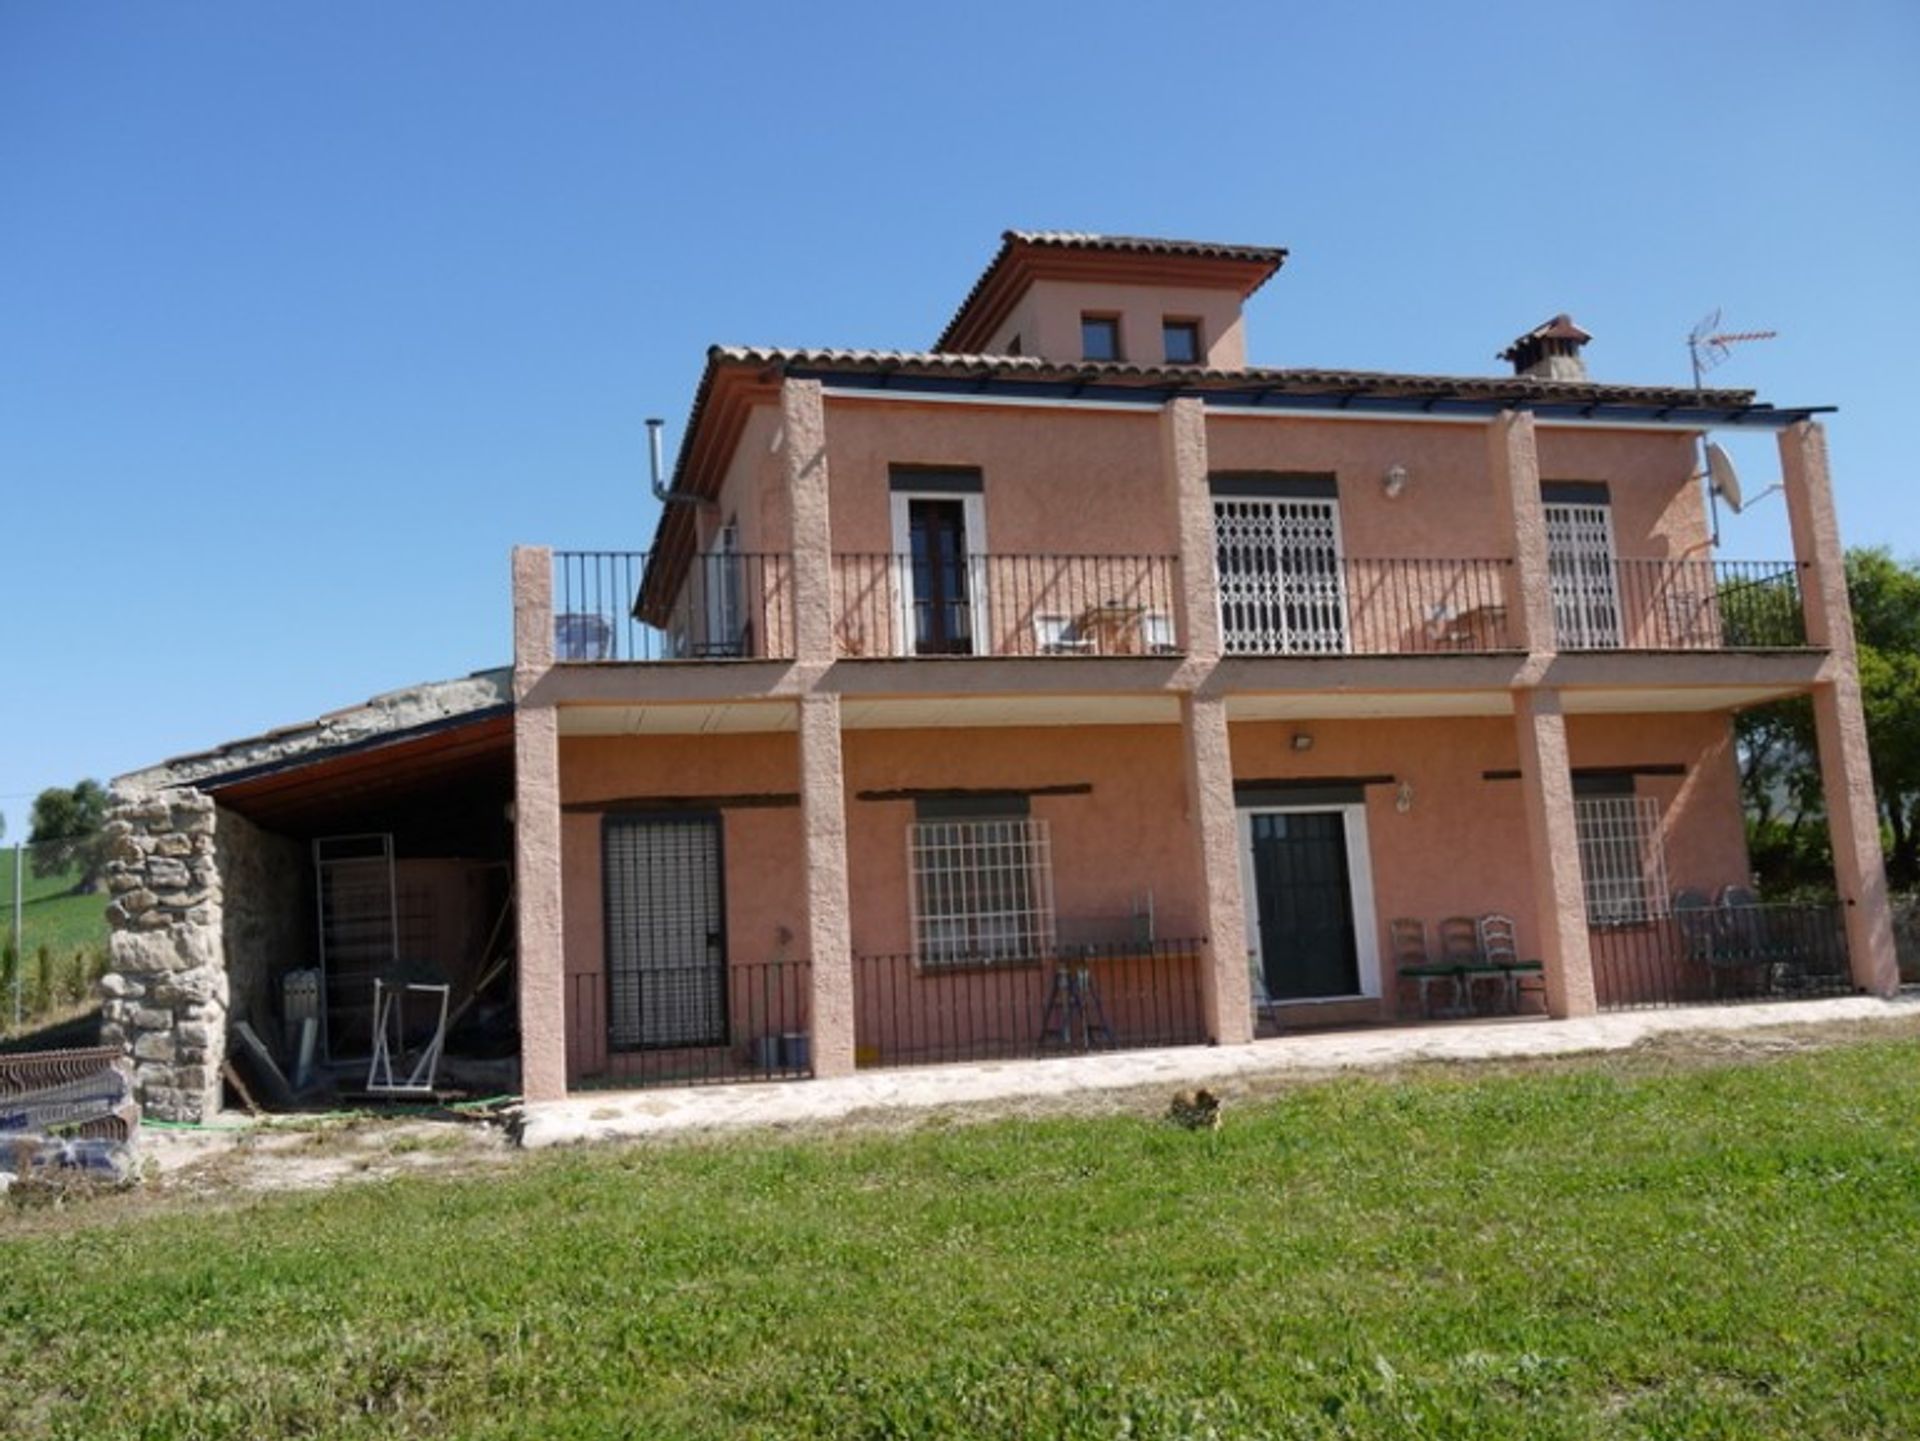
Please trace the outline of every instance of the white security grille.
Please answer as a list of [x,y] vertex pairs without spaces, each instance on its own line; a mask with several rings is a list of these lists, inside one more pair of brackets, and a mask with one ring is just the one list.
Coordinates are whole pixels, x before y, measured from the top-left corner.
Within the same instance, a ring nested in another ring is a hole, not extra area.
[[1220,498],[1213,502],[1224,647],[1230,653],[1255,654],[1341,653],[1347,649],[1347,610],[1335,499]]
[[1588,921],[1595,924],[1638,921],[1666,913],[1668,890],[1658,802],[1653,796],[1586,797],[1575,801],[1576,822]]
[[1621,646],[1620,610],[1610,509],[1606,504],[1549,503],[1544,505],[1550,580],[1558,645],[1562,649],[1607,649]]
[[916,953],[924,965],[1038,957],[1053,949],[1054,914],[1049,832],[1045,821],[1029,818],[919,820],[910,826],[908,838]]

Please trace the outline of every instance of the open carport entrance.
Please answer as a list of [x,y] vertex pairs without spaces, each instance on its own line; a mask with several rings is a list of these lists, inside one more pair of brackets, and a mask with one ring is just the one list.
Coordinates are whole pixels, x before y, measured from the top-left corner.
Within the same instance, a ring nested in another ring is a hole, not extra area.
[[[303,1022],[312,1019],[314,1069],[342,1096],[365,1091],[376,1032],[375,981],[390,994],[396,986],[445,986],[448,1025],[438,1080],[446,1087],[489,1093],[518,1088],[518,1035],[513,968],[512,716],[503,706],[200,780],[221,811],[244,822],[221,826],[226,873],[224,939],[233,1022],[246,1021],[288,1078],[300,1070]],[[408,1004],[387,1035],[398,1051],[417,1052],[432,1036],[441,1008],[433,991],[403,992]],[[246,1047],[231,1047],[244,1071]]]

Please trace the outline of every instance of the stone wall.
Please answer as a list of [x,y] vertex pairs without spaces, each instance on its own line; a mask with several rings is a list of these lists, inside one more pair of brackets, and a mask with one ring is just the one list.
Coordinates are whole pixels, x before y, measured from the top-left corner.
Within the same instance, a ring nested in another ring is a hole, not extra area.
[[197,791],[117,792],[108,822],[111,968],[99,983],[103,999],[102,1043],[126,1046],[133,1063],[135,1096],[147,1118],[199,1122],[220,1108],[229,990],[222,935],[222,881],[216,855],[216,808],[211,798]]
[[310,852],[305,844],[261,827],[233,811],[216,807],[215,854],[220,879],[222,936],[229,987],[229,1017],[248,1020],[269,1046],[278,1047],[276,985],[281,974],[314,964],[315,937],[308,886],[311,869]]

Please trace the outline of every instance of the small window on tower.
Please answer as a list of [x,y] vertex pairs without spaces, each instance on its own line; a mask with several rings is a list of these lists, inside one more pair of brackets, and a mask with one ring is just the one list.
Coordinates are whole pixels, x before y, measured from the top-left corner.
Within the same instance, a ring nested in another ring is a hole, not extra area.
[[1199,325],[1195,320],[1170,320],[1163,321],[1164,359],[1171,364],[1197,364],[1201,359]]
[[1090,361],[1115,361],[1121,359],[1119,320],[1113,316],[1082,315],[1082,332],[1083,358]]

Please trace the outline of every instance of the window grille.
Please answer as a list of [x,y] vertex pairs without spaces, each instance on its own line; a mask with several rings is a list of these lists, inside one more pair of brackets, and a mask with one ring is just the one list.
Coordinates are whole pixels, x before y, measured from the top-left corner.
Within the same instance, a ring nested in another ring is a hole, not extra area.
[[915,949],[922,964],[932,966],[1034,958],[1050,952],[1054,943],[1054,914],[1049,831],[1044,820],[1023,817],[925,820],[911,823],[908,837]]
[[1652,796],[1608,796],[1575,800],[1577,836],[1581,860],[1587,918],[1593,924],[1637,922],[1666,913],[1668,890],[1658,800]]
[[1247,654],[1301,654],[1342,653],[1348,649],[1345,588],[1335,499],[1235,498],[1214,500],[1219,589],[1226,651]]
[[1606,504],[1575,503],[1547,503],[1543,507],[1548,544],[1549,574],[1558,644],[1561,649],[1616,649],[1622,644],[1620,607],[1610,509]]

